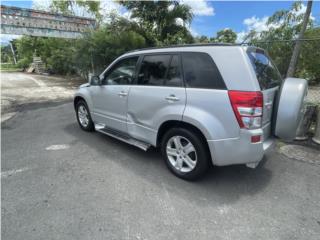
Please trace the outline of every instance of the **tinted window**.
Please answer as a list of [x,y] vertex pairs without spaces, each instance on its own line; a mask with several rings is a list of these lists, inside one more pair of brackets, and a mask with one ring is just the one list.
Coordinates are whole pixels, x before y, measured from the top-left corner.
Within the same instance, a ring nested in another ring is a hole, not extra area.
[[258,50],[248,52],[249,57],[251,62],[253,66],[258,80],[261,88],[262,90],[278,86],[281,84],[281,76],[277,69],[269,58],[264,54],[263,50],[257,49]]
[[167,73],[170,60],[171,56],[169,55],[156,55],[152,56],[145,56],[141,64],[141,66],[138,77],[138,84],[141,85],[149,85],[158,86],[163,85]]
[[183,53],[182,62],[183,64],[184,76],[187,87],[199,88],[220,89],[226,89],[224,82],[216,66],[212,59],[208,54],[204,53]]
[[165,83],[166,86],[182,86],[182,77],[180,65],[180,60],[178,55],[173,55],[172,57],[168,71],[167,77]]
[[125,85],[132,84],[134,77],[136,66],[137,60],[138,62],[138,57],[131,57],[133,58],[128,58],[121,60],[114,66],[113,66],[111,70],[107,72],[103,80],[102,84],[107,85]]

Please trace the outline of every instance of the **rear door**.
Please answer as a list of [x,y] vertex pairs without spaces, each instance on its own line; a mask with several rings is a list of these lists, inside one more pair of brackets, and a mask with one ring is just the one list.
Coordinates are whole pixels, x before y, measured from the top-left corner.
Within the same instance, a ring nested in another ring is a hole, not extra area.
[[264,140],[272,134],[272,133],[284,140],[291,141],[295,138],[297,129],[304,113],[304,100],[307,93],[307,81],[304,79],[292,78],[288,78],[283,81],[277,69],[271,60],[262,49],[250,48],[248,51],[248,55],[253,66],[263,94],[264,102],[263,115],[262,124],[263,122]]
[[165,122],[167,120],[181,120],[185,106],[186,96],[182,75],[180,59],[180,55],[173,53],[168,54],[164,53],[160,53],[156,54],[151,54],[143,56],[138,74],[137,81],[134,85],[131,86],[128,98],[128,112],[127,116],[128,122],[128,133],[133,137],[147,142],[152,144],[156,144],[156,139],[157,131],[161,123]]
[[279,72],[271,60],[264,51],[264,50],[256,48],[249,48],[247,52],[249,58],[254,70],[262,92],[263,94],[263,104],[264,102],[263,110],[263,114],[262,123],[264,134],[264,139],[267,139],[271,134],[272,130],[273,111],[276,100],[276,96],[282,82],[281,76]]

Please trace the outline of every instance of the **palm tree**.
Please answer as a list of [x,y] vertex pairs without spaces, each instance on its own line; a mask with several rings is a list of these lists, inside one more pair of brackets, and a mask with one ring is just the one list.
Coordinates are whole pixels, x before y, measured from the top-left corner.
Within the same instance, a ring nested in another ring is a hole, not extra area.
[[[191,22],[193,18],[193,15],[190,7],[184,4],[180,4],[179,1],[121,1],[119,2],[132,12],[131,19],[137,19],[139,25],[140,25],[146,30],[144,31],[153,32],[156,36],[156,38],[160,40],[164,40],[167,36],[169,34],[173,35],[180,31],[187,31],[187,27]],[[182,25],[178,23],[182,21]]]

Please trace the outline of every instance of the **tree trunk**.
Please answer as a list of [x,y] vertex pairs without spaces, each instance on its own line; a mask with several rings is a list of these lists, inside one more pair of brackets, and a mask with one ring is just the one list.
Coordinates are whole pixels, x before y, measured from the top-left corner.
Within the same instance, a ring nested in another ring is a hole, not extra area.
[[302,43],[301,39],[303,38],[305,32],[309,19],[311,11],[312,5],[312,0],[309,0],[307,4],[307,8],[304,17],[301,30],[297,39],[295,45],[290,62],[287,73],[287,77],[293,77],[295,72],[295,67],[296,69],[297,62],[299,55]]

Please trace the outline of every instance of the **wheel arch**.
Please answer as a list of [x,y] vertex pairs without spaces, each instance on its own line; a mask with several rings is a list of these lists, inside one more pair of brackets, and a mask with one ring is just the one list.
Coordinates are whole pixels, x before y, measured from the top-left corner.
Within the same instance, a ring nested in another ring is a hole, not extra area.
[[76,104],[81,100],[85,101],[85,103],[86,103],[88,107],[90,112],[91,112],[92,115],[92,111],[93,109],[92,100],[90,94],[88,90],[88,88],[80,88],[78,92],[75,94],[74,99],[74,107],[76,107]]
[[82,100],[87,103],[87,102],[84,97],[80,96],[75,96],[74,101],[74,109],[76,109],[76,104],[77,106],[78,102]]
[[185,128],[189,130],[191,130],[198,134],[208,147],[205,135],[203,134],[201,130],[192,124],[191,124],[187,122],[175,120],[169,120],[164,122],[160,125],[160,126],[157,133],[157,137],[156,146],[159,146],[161,142],[161,140],[164,135],[169,129],[174,128],[180,127],[181,128]]

